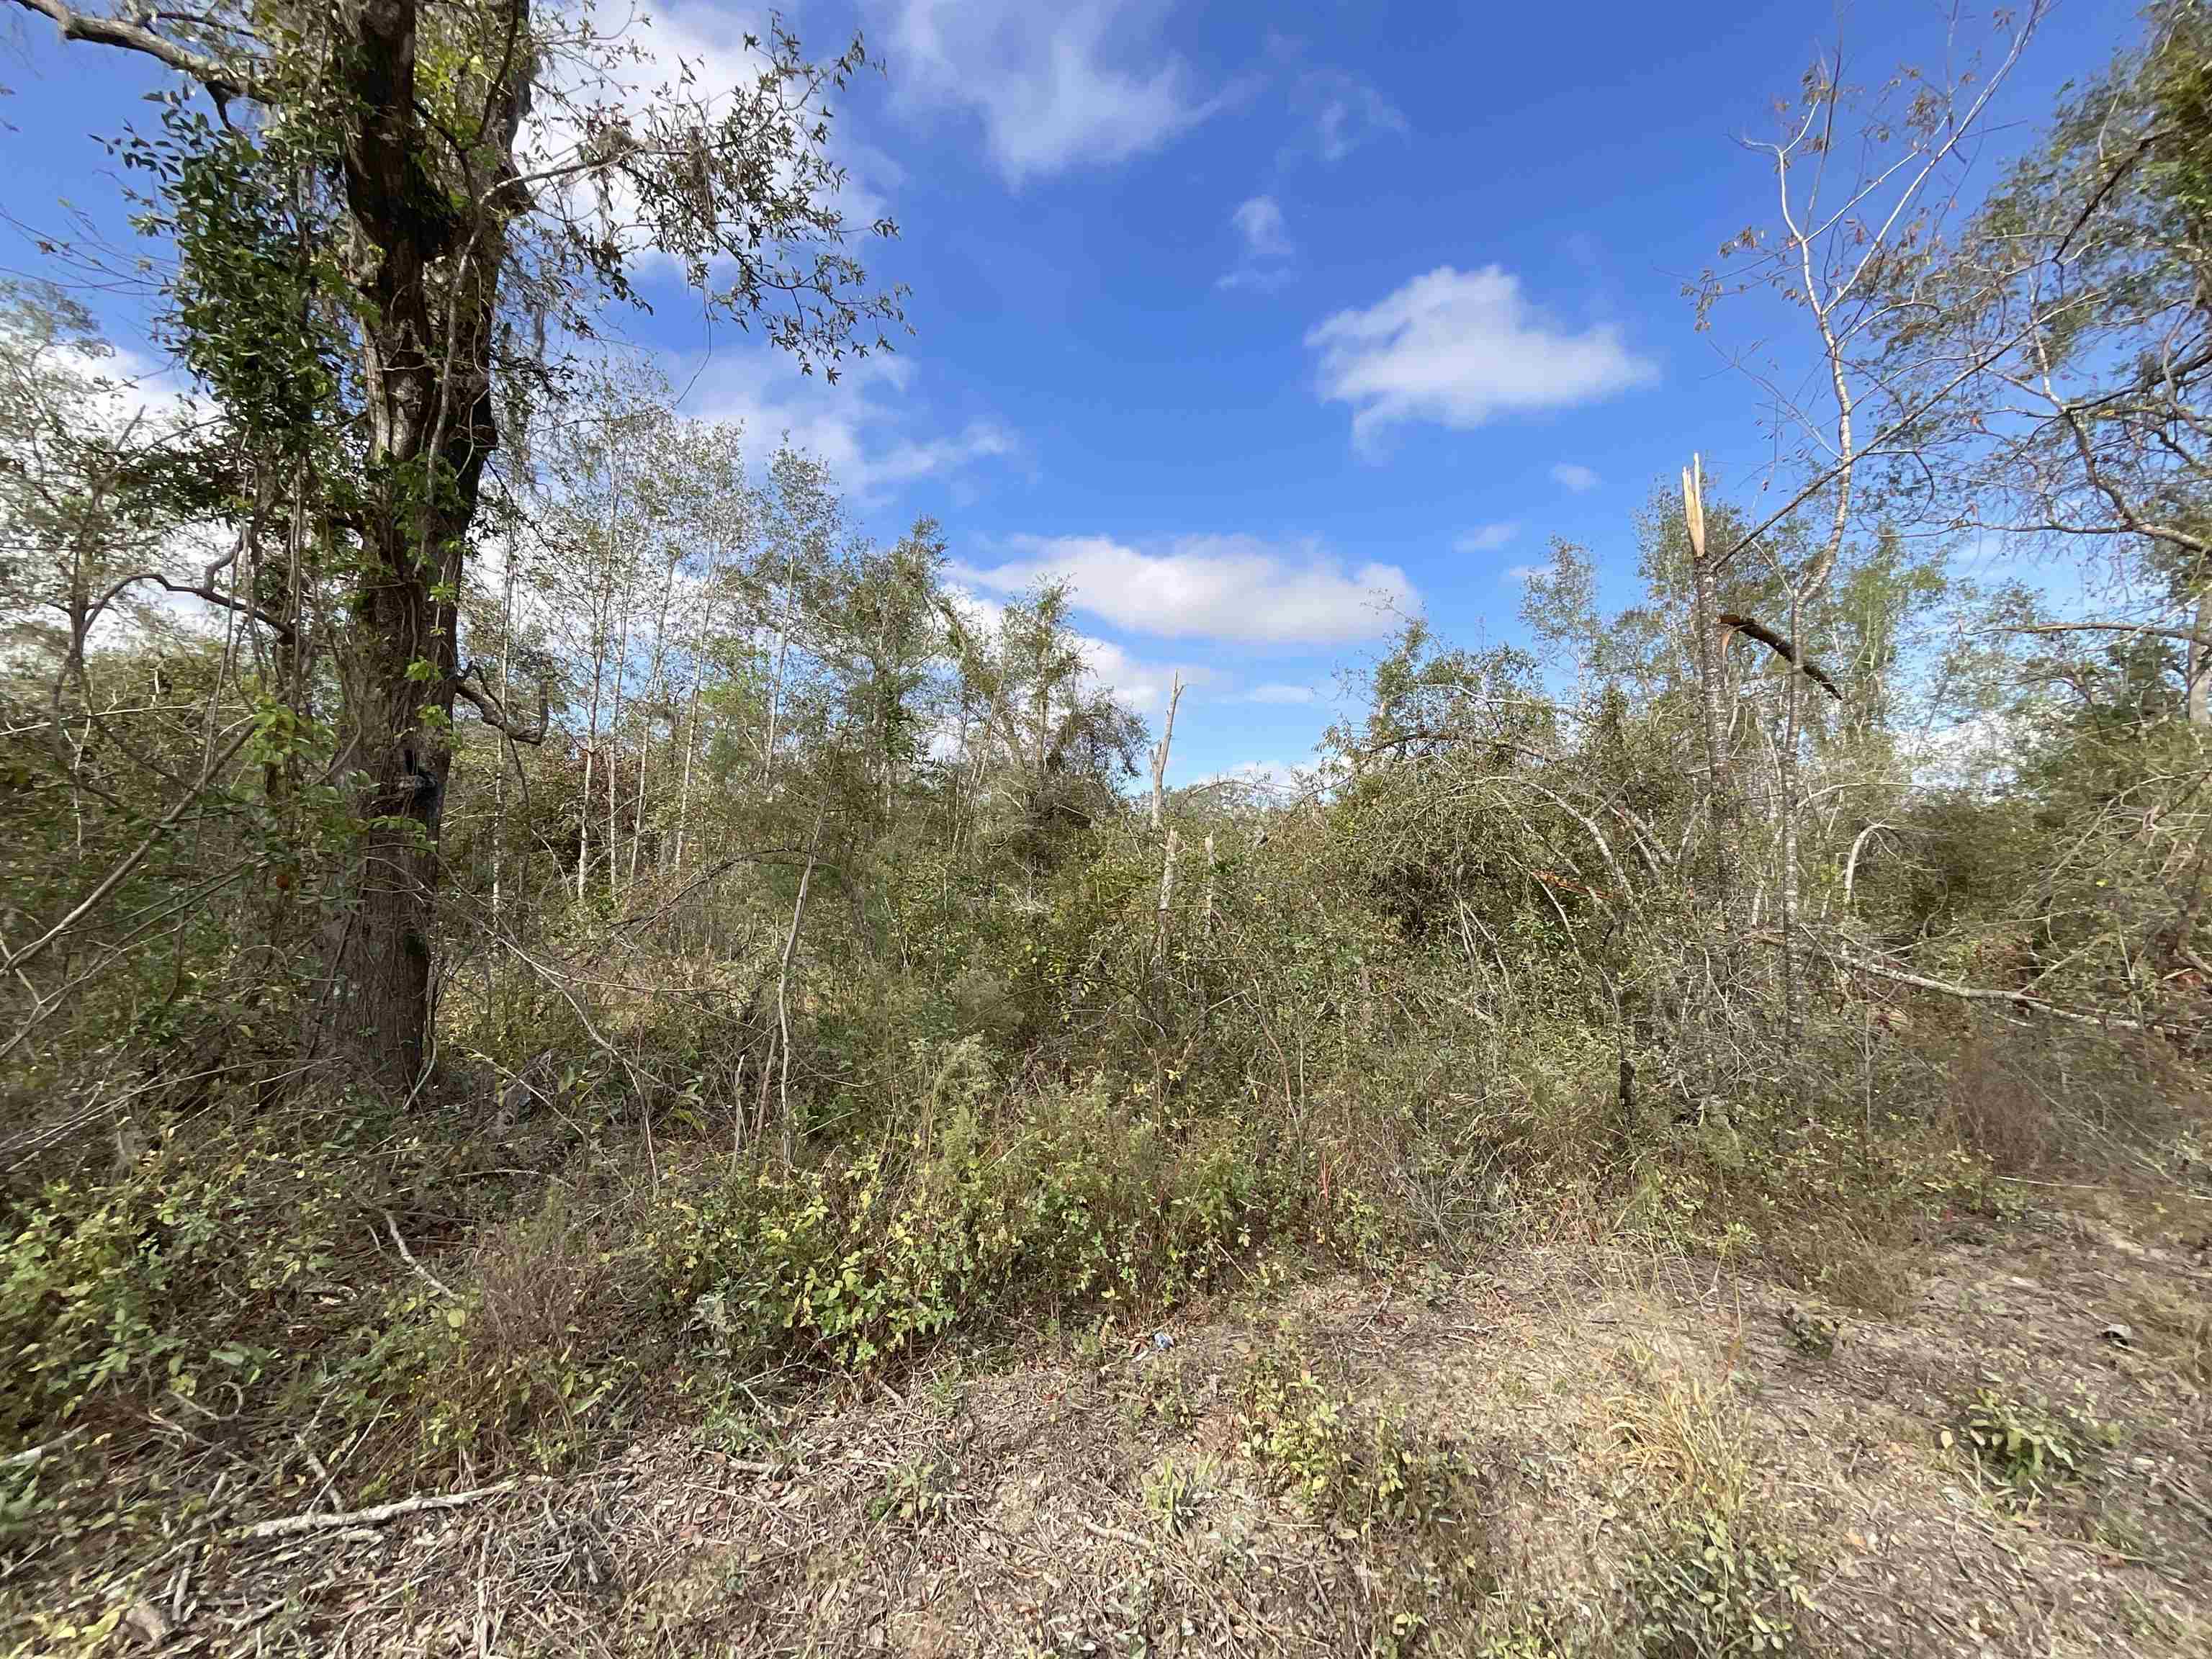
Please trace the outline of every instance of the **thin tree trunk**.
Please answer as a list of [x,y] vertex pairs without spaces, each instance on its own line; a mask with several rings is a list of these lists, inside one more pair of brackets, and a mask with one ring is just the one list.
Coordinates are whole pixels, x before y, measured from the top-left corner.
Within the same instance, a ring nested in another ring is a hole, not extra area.
[[688,809],[694,761],[698,739],[700,704],[713,620],[713,599],[718,570],[720,545],[717,540],[709,544],[708,562],[702,593],[699,625],[695,642],[692,679],[690,691],[684,764],[680,787],[674,861],[679,875],[683,866],[688,830]]
[[1730,734],[1724,708],[1725,649],[1720,629],[1715,574],[1708,546],[1702,498],[1702,471],[1699,458],[1693,456],[1692,466],[1683,472],[1686,526],[1691,552],[1694,634],[1703,732],[1709,776],[1708,803],[1712,842],[1712,902],[1725,927],[1734,928],[1732,847],[1739,817],[1729,757]]
[[775,675],[763,755],[762,789],[764,795],[769,793],[772,777],[786,669],[789,636],[795,605],[795,588],[798,546],[794,537],[788,553]]
[[621,861],[618,821],[619,785],[619,723],[628,663],[630,592],[635,569],[625,556],[619,629],[613,664],[613,680],[608,728],[609,748],[607,770],[608,805],[607,825],[608,890],[611,900],[618,903]]
[[[495,733],[495,822],[493,844],[492,915],[495,924],[501,915],[504,836],[506,825],[506,777],[508,739],[503,732]],[[507,564],[502,586],[500,702],[502,708],[511,708],[511,668],[514,567],[520,542],[519,526],[508,537]]]
[[[1784,1024],[1787,1051],[1795,1054],[1800,1033],[1798,951],[1795,938],[1799,900],[1799,836],[1797,788],[1801,675],[1792,671],[1785,674],[1784,734],[1777,757],[1777,804],[1780,830],[1781,867],[1778,886],[1781,941],[1779,957],[1784,1005]],[[1802,623],[1800,595],[1793,590],[1790,610],[1790,638],[1799,638]]]
[[791,1046],[788,999],[789,978],[817,853],[822,819],[818,813],[781,961],[778,988],[778,1030],[781,1050],[779,1096],[782,1127],[783,1156],[787,1164],[793,1156],[793,1127],[788,1092],[788,1078]]
[[580,840],[575,882],[577,900],[580,903],[586,896],[592,780],[599,734],[599,708],[607,658],[608,638],[612,627],[614,575],[612,553],[618,510],[620,485],[618,472],[612,485],[616,506],[611,507],[609,542],[605,550],[605,584],[592,629],[593,670],[589,708],[586,762],[580,813]]
[[1169,929],[1178,849],[1178,836],[1171,826],[1167,832],[1164,848],[1163,869],[1157,908],[1156,951],[1164,965]]
[[2195,611],[2194,629],[2198,637],[2190,642],[2188,651],[2187,718],[2190,725],[2200,728],[2212,723],[2212,696],[2208,693],[2212,685],[2212,652],[2202,641],[2212,634],[2212,584],[2200,589]]
[[1157,831],[1162,824],[1164,775],[1169,759],[1176,710],[1183,687],[1178,672],[1173,678],[1170,704],[1166,714],[1162,738],[1155,751],[1152,762],[1150,821],[1152,829]]
[[663,689],[666,624],[678,559],[672,552],[668,561],[661,600],[656,619],[653,646],[644,714],[641,732],[635,808],[628,879],[635,886],[647,799],[648,766],[654,708],[658,708]]

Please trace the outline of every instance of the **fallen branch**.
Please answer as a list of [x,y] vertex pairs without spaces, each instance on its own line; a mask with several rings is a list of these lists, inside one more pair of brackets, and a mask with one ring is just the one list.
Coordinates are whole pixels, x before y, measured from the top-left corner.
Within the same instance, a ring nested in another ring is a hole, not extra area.
[[392,1237],[404,1264],[425,1281],[445,1299],[454,1302],[459,1299],[453,1291],[433,1275],[416,1260],[403,1238],[390,1212],[382,1212]]
[[[2022,991],[1966,986],[1914,974],[1854,953],[1815,937],[1813,942],[1835,961],[1847,968],[1906,986],[1963,1000],[2008,1004],[2069,1022],[2103,1028],[2181,1036],[2195,1035],[2199,1028],[2169,1021],[2140,1020],[2116,1014],[2070,1009]],[[1762,942],[1780,945],[1779,934],[1761,934]]]
[[82,1427],[71,1429],[52,1441],[31,1447],[0,1458],[0,1471],[11,1471],[17,1468],[35,1466],[79,1437],[84,1431]]
[[245,1542],[351,1527],[374,1526],[415,1514],[455,1509],[516,1492],[526,1483],[522,1479],[512,1479],[492,1486],[448,1494],[429,1495],[392,1502],[351,1511],[297,1515],[257,1522],[239,1530],[234,1536]]
[[1718,623],[1761,643],[1813,679],[1836,701],[1844,701],[1844,693],[1826,671],[1800,651],[1796,645],[1753,618],[1734,613],[1722,612],[1717,617]]

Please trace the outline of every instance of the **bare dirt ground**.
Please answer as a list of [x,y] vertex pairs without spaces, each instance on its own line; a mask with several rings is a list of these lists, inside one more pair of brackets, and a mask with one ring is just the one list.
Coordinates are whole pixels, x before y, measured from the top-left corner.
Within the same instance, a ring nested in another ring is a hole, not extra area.
[[[892,1386],[848,1384],[779,1406],[714,1412],[703,1425],[656,1432],[596,1470],[447,1510],[252,1541],[206,1542],[143,1577],[115,1650],[430,1655],[1607,1654],[1791,1650],[1893,1655],[2212,1655],[2212,1263],[2203,1213],[2133,1228],[2082,1215],[1954,1235],[1916,1261],[1893,1318],[1832,1310],[1723,1267],[1588,1244],[1498,1252],[1455,1273],[1429,1267],[1385,1282],[1346,1277],[1224,1296],[1152,1331],[992,1363],[947,1361]],[[2002,1451],[1978,1459],[1967,1431],[1980,1394],[2058,1439],[2040,1475]],[[1711,1596],[1712,1614],[1654,1614],[1667,1582]],[[1840,1323],[1833,1353],[1821,1355],[1820,1318]]]

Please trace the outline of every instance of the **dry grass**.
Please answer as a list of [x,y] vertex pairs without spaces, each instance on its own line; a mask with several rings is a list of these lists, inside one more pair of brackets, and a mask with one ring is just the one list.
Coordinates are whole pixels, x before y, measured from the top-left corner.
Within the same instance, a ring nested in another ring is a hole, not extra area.
[[[417,1655],[948,1654],[1486,1652],[1494,1655],[1701,1651],[1698,1630],[1660,1642],[1644,1630],[1703,1516],[1796,1564],[1814,1605],[1793,1610],[1805,1646],[1900,1654],[2194,1654],[2212,1640],[2212,1594],[2199,1568],[2212,1536],[2212,1452],[2197,1326],[2212,1272],[2189,1239],[2092,1219],[1954,1242],[1928,1255],[1910,1304],[1892,1319],[1845,1314],[1832,1359],[1803,1353],[1779,1316],[1796,1292],[1624,1241],[1495,1251],[1467,1271],[1266,1285],[1179,1316],[1162,1352],[1146,1329],[796,1395],[731,1379],[729,1413],[642,1435],[608,1462],[447,1514],[256,1545],[226,1530],[255,1511],[217,1503],[122,1579],[79,1595],[78,1626],[158,1603],[173,1652]],[[1293,1354],[1363,1421],[1387,1415],[1413,1447],[1446,1447],[1471,1469],[1491,1587],[1469,1599],[1437,1593],[1401,1534],[1338,1524],[1250,1453],[1242,1412],[1254,1360]],[[2023,1515],[1988,1500],[1938,1434],[1984,1378],[2021,1400],[2094,1401],[2120,1440],[2090,1474]],[[558,1229],[507,1240],[476,1267],[503,1351],[541,1352],[612,1287]],[[19,1603],[9,1634],[25,1653],[94,1650],[36,1626]],[[2117,1317],[2141,1334],[2124,1348],[2098,1334]],[[1741,1605],[1777,1605],[1754,1578]]]

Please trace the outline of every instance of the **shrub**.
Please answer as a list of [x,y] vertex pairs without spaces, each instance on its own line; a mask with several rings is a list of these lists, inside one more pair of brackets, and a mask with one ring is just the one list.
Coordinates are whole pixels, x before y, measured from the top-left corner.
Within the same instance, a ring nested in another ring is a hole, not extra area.
[[666,1303],[727,1351],[794,1348],[855,1366],[914,1350],[963,1320],[1024,1309],[1055,1310],[1065,1304],[1170,1302],[1199,1286],[1267,1225],[1269,1190],[1248,1136],[1228,1122],[1177,1125],[1140,1103],[1133,1109],[1100,1079],[1084,1088],[1029,1091],[992,1114],[972,1087],[953,1089],[903,1147],[882,1142],[805,1169],[751,1162],[665,1200],[647,1231]]
[[385,1462],[403,1468],[424,1456],[494,1464],[520,1458],[545,1468],[565,1463],[585,1449],[588,1430],[619,1402],[645,1356],[635,1347],[637,1322],[628,1316],[616,1278],[617,1259],[592,1224],[572,1218],[558,1199],[543,1209],[486,1231],[447,1297],[412,1277],[386,1294],[380,1319],[357,1359],[337,1371],[343,1418],[365,1427],[389,1419]]
[[1446,1618],[1462,1624],[1492,1583],[1492,1546],[1476,1473],[1452,1443],[1325,1387],[1295,1352],[1264,1354],[1248,1374],[1239,1420],[1240,1447],[1281,1491],[1340,1540],[1359,1540],[1376,1571],[1361,1574],[1378,1595],[1377,1650],[1395,1655],[1420,1648]]
[[188,1397],[219,1382],[244,1391],[260,1381],[290,1348],[296,1320],[325,1320],[343,1240],[360,1200],[351,1133],[299,1138],[285,1124],[246,1116],[187,1135],[171,1120],[155,1124],[146,1149],[118,1176],[103,1183],[83,1178],[49,1182],[10,1212],[0,1252],[0,1353],[7,1357],[0,1419],[9,1434],[75,1415],[97,1397],[158,1385]]
[[1971,1459],[1978,1474],[1993,1485],[2003,1507],[2024,1510],[2080,1478],[2096,1453],[2112,1440],[2112,1431],[2084,1408],[2075,1409],[2017,1400],[1989,1385],[1978,1389],[1964,1408],[1957,1428],[1942,1430],[1939,1441],[1945,1449],[1959,1448]]

